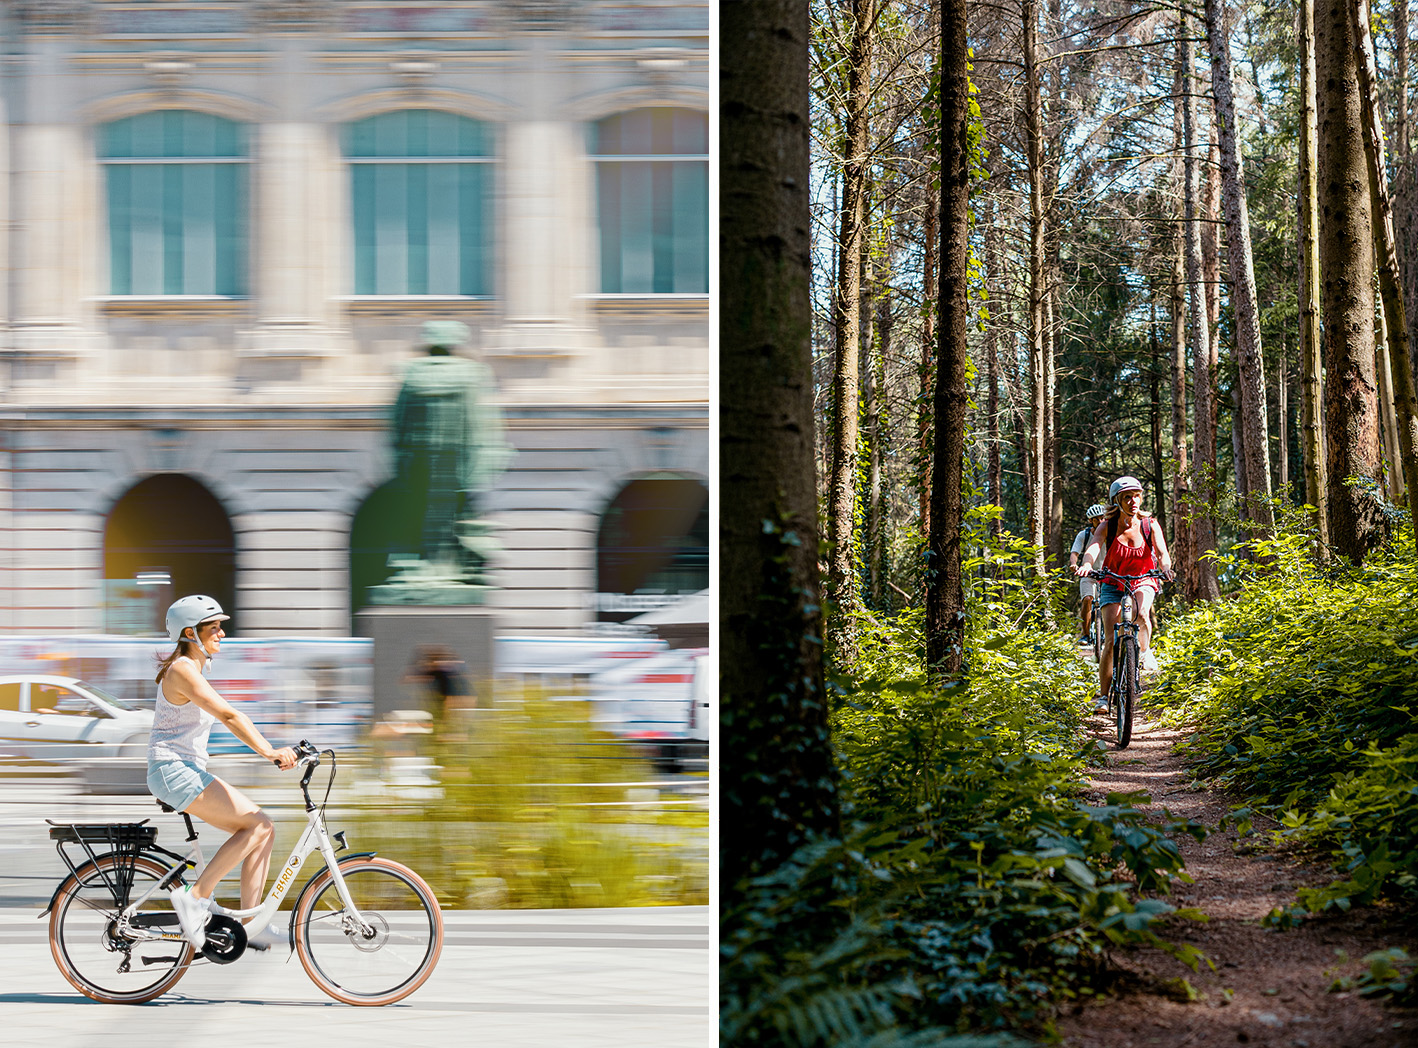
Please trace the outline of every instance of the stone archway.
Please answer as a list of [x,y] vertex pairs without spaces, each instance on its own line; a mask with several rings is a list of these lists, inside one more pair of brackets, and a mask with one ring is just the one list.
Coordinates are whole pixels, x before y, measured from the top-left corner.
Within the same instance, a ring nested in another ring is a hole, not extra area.
[[106,520],[104,529],[105,631],[123,633],[162,633],[165,608],[174,598],[201,592],[214,598],[234,617],[226,632],[236,635],[241,627],[235,601],[236,548],[233,529],[225,508],[202,483],[184,474],[170,473],[151,476],[137,483],[116,501]]
[[597,535],[597,618],[602,621],[620,622],[673,601],[679,596],[697,592],[709,587],[709,557],[708,491],[701,479],[664,472],[632,480],[619,490],[603,513]]

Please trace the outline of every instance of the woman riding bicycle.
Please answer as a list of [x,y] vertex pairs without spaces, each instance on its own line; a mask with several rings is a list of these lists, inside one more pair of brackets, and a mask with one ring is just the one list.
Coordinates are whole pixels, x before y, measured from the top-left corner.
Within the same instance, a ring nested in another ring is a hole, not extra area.
[[[1103,567],[1121,576],[1139,576],[1158,567],[1172,578],[1172,560],[1164,538],[1153,517],[1142,512],[1143,486],[1136,478],[1124,476],[1111,483],[1105,518],[1095,530],[1091,541],[1075,571],[1080,575],[1090,572],[1104,550]],[[1097,601],[1105,643],[1099,663],[1099,692],[1097,698],[1097,712],[1108,712],[1107,697],[1112,674],[1113,633],[1119,617],[1124,590],[1113,579],[1103,579]],[[1137,582],[1134,589],[1135,621],[1139,623],[1138,644],[1145,668],[1156,669],[1156,661],[1150,650],[1150,610],[1161,585],[1160,579],[1148,578]]]
[[[184,936],[199,951],[205,943],[205,927],[209,914],[219,911],[212,898],[218,882],[241,862],[241,908],[257,907],[264,891],[274,837],[272,821],[257,805],[229,784],[207,771],[209,729],[218,721],[260,756],[288,770],[298,761],[294,748],[274,748],[249,719],[220,696],[203,675],[213,655],[219,653],[224,632],[221,623],[229,619],[212,597],[197,595],[180,598],[167,610],[166,627],[176,646],[157,672],[158,688],[148,755],[148,786],[153,795],[177,811],[187,813],[231,834],[189,889],[182,885],[170,893]],[[273,925],[248,937],[248,945],[261,950],[287,940],[287,933]]]

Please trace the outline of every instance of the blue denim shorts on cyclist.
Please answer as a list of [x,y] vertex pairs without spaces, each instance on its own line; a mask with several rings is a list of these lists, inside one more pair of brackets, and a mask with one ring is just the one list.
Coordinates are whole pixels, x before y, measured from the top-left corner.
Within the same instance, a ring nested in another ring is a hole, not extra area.
[[180,812],[185,810],[216,778],[193,761],[168,759],[151,762],[148,769],[147,784],[152,795]]
[[[1121,603],[1125,591],[1119,586],[1110,581],[1103,581],[1100,585],[1100,592],[1096,602],[1098,607]],[[1161,587],[1155,579],[1148,578],[1138,581],[1134,589],[1134,595],[1144,588],[1157,592]]]

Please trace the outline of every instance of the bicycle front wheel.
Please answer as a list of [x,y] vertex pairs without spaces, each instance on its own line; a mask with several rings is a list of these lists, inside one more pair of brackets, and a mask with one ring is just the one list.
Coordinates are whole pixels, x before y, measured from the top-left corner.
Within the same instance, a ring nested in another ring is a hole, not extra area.
[[[416,990],[429,977],[440,955],[445,931],[441,911],[433,892],[417,874],[397,862],[375,857],[341,863],[339,869],[356,915],[349,910],[329,867],[321,871],[303,894],[293,915],[296,949],[307,973],[320,989],[339,1001],[354,1005],[383,1005],[396,1002]],[[362,919],[368,930],[359,927]]]
[[1118,701],[1115,709],[1117,749],[1126,749],[1130,742],[1138,687],[1137,665],[1138,661],[1138,651],[1136,639],[1130,636],[1124,638],[1119,655],[1117,689]]
[[[124,900],[143,896],[169,869],[144,855],[133,860],[115,855],[101,855],[96,862],[85,863],[63,881],[50,913],[49,936],[52,955],[63,977],[89,998],[108,1004],[135,1004],[151,1000],[172,988],[181,979],[194,952],[186,941],[134,941],[118,934],[117,921],[121,906],[116,902],[111,885],[122,883],[118,878],[127,862],[134,862],[131,889]],[[177,921],[164,892],[158,892],[135,913],[132,923],[155,930],[176,931]]]

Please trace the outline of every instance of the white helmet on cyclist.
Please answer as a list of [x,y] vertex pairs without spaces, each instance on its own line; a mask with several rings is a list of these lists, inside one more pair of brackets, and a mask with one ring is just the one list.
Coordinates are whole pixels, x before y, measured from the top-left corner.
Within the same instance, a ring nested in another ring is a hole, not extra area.
[[229,616],[224,614],[219,603],[211,597],[203,595],[192,595],[179,599],[170,606],[166,614],[166,627],[171,640],[175,643],[183,639],[183,633],[189,627],[196,627],[206,622],[228,620]]
[[1086,518],[1090,520],[1106,515],[1106,506],[1101,503],[1094,503],[1086,510]]
[[1109,503],[1115,503],[1119,494],[1128,491],[1136,491],[1141,492],[1145,490],[1141,482],[1132,476],[1123,476],[1114,481],[1109,487]]

